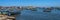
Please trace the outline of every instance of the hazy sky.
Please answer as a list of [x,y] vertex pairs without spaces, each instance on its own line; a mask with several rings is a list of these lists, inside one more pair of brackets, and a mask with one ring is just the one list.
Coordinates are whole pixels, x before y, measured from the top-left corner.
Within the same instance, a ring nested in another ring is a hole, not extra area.
[[0,6],[59,6],[60,4],[60,0],[0,0]]

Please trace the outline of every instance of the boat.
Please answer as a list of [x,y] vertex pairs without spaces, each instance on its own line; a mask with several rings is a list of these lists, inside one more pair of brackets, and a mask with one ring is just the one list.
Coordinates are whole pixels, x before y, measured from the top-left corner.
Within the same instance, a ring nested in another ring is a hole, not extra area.
[[42,12],[51,12],[51,10],[45,10]]
[[34,11],[38,11],[37,10],[36,8],[30,8],[30,10]]
[[60,10],[60,8],[55,8],[58,10]]
[[43,12],[51,12],[52,9],[50,8],[46,8],[48,9],[43,10]]
[[14,12],[15,11],[1,11],[0,9],[0,16],[1,18],[0,19],[3,20],[15,20],[15,16],[19,14],[18,11]]

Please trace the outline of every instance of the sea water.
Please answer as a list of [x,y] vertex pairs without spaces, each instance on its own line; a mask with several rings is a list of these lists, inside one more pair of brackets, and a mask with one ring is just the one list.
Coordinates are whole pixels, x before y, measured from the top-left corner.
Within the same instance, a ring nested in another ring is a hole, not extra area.
[[20,14],[16,16],[16,20],[60,20],[60,10],[56,10],[56,9],[51,10],[51,12],[43,12],[44,9],[37,9],[37,11],[25,10],[21,11],[21,14]]

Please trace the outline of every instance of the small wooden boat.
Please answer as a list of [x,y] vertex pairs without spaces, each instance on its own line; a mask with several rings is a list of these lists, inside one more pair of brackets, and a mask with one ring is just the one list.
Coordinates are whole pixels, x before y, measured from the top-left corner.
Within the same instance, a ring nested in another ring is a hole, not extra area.
[[51,12],[51,10],[47,9],[42,12]]
[[3,15],[0,11],[0,20],[15,20],[15,16],[18,15],[18,14],[11,12],[11,14],[12,15],[8,16],[7,12],[3,12]]
[[38,10],[36,8],[33,8],[29,10],[36,11]]
[[45,10],[42,12],[51,12],[51,10]]
[[60,10],[60,8],[55,8],[58,10]]
[[44,12],[51,12],[52,9],[50,8],[48,8],[43,11]]

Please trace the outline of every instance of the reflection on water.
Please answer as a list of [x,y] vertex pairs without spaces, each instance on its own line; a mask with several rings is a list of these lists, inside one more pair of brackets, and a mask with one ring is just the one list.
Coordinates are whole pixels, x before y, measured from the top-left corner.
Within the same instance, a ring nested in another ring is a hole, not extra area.
[[55,9],[50,12],[46,13],[48,12],[43,12],[44,9],[37,9],[37,11],[25,10],[21,11],[21,15],[16,16],[16,20],[60,20],[60,11],[59,10],[55,10]]

